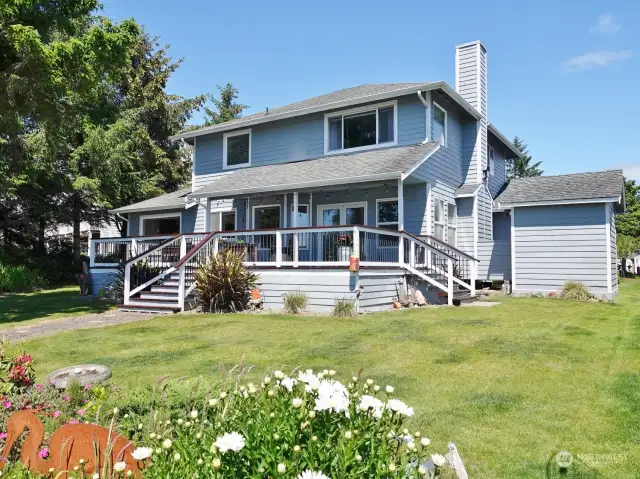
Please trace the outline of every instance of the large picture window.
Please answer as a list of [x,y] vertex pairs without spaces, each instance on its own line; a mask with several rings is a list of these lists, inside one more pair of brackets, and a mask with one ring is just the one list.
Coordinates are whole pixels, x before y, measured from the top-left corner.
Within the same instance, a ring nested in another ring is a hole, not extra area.
[[223,169],[229,169],[250,166],[251,162],[251,129],[223,134]]
[[327,153],[348,150],[373,148],[378,145],[395,144],[396,140],[396,102],[392,102],[344,111],[337,113],[325,115],[326,123],[326,142],[325,149]]
[[275,229],[280,228],[280,205],[267,205],[265,206],[254,206],[253,223],[254,229]]
[[457,208],[455,203],[449,203],[447,207],[447,214],[448,218],[447,223],[447,242],[453,246],[457,246]]
[[166,235],[179,234],[181,231],[181,213],[166,213],[168,214],[145,215],[141,216],[140,219],[139,234],[144,236],[153,235]]

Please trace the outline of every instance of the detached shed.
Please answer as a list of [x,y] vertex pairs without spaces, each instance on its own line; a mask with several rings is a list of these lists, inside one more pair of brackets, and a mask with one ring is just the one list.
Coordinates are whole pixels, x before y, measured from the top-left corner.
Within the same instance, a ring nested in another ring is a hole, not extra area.
[[510,211],[511,275],[513,295],[559,293],[566,281],[580,281],[596,296],[613,300],[618,292],[615,213],[624,209],[624,179],[622,170],[612,170],[599,172],[517,179],[512,180],[495,200],[498,207]]

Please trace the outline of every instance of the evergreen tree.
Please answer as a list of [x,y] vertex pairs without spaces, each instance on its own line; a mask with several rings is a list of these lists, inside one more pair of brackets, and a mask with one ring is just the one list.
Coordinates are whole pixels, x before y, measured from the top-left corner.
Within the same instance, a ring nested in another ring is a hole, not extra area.
[[617,214],[616,217],[616,227],[618,235],[627,236],[627,237],[640,239],[640,185],[636,184],[635,180],[625,180],[625,192],[626,208],[625,213]]
[[520,157],[509,160],[507,167],[507,180],[509,181],[514,178],[536,177],[542,175],[543,171],[539,168],[542,162],[541,161],[532,163],[532,157],[528,152],[528,145],[521,140],[517,135],[514,139],[514,146],[522,153]]
[[224,87],[217,86],[220,97],[219,99],[212,95],[208,95],[209,100],[212,102],[215,109],[205,107],[205,126],[222,123],[228,121],[241,117],[242,113],[249,106],[235,102],[238,97],[238,91],[231,83],[227,83]]

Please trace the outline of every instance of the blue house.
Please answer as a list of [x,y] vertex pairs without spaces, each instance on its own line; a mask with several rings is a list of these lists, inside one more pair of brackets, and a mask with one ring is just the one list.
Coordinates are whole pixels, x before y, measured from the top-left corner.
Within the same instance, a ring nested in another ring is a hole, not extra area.
[[[245,264],[258,271],[267,307],[279,308],[284,292],[303,291],[309,295],[310,310],[330,310],[336,298],[354,299],[362,311],[389,307],[394,298],[405,296],[409,284],[423,290],[431,300],[450,304],[474,299],[477,281],[510,280],[514,294],[558,292],[567,280],[583,281],[595,294],[612,299],[617,291],[615,236],[615,210],[624,204],[622,172],[616,171],[516,180],[506,186],[506,161],[521,154],[487,117],[487,51],[479,40],[455,47],[455,89],[443,81],[433,82],[360,85],[175,136],[192,149],[193,171],[191,187],[112,211],[127,221],[129,237],[93,240],[90,253],[94,291],[107,284],[119,259],[127,260],[125,307],[149,310],[182,310],[194,289],[193,272],[210,255],[229,247],[246,256]],[[349,271],[351,257],[359,258],[359,270]]]

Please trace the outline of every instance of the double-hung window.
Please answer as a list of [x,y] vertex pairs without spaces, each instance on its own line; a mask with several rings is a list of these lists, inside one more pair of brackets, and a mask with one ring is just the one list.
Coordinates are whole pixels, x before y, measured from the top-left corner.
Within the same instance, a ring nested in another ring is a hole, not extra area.
[[447,242],[453,246],[457,246],[457,209],[456,204],[452,203],[448,203],[447,208]]
[[396,102],[369,106],[325,115],[325,127],[326,131],[325,146],[326,153],[331,153],[349,150],[374,148],[379,146],[396,144]]
[[445,201],[436,197],[434,200],[434,236],[442,241],[445,241],[444,234],[445,236]]
[[432,115],[432,131],[433,141],[438,142],[444,147],[447,147],[447,111],[435,102],[433,102]]
[[[377,207],[376,226],[385,229],[396,231],[398,230],[399,219],[398,210],[398,198],[389,198],[387,199],[378,199],[376,202]],[[378,240],[378,247],[397,247],[398,243],[398,236],[383,235],[379,235]]]
[[495,158],[495,151],[493,147],[489,146],[488,151],[488,167],[490,175],[490,176],[494,176],[495,172],[495,168],[494,164]]
[[223,134],[223,169],[230,169],[250,166],[251,162],[251,129],[237,131]]

